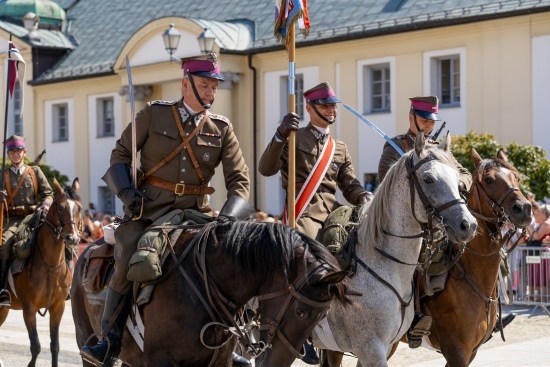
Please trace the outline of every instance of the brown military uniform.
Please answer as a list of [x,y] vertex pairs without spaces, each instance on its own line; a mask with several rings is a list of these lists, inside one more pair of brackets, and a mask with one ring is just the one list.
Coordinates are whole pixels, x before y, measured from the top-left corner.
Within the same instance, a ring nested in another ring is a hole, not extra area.
[[[217,166],[222,163],[228,197],[236,195],[248,200],[250,188],[249,174],[239,144],[229,120],[223,116],[210,113],[206,111],[201,112],[195,117],[188,114],[182,99],[176,102],[157,101],[148,103],[136,116],[136,149],[140,152],[141,170],[146,173],[156,166],[174,151],[183,141],[173,111],[173,106],[186,136],[192,133],[195,128],[205,119],[204,123],[197,134],[191,139],[187,147],[150,175],[165,184],[181,184],[176,190],[184,189],[183,185],[197,188],[202,186],[207,188]],[[206,213],[211,213],[207,194],[196,194],[186,193],[179,195],[174,191],[159,187],[164,185],[154,184],[146,179],[138,188],[145,196],[141,221],[129,221],[119,226],[115,234],[117,245],[115,249],[116,267],[110,285],[112,289],[121,294],[126,294],[130,288],[130,283],[126,278],[128,263],[135,250],[139,239],[146,228],[151,222],[174,209],[193,209]],[[120,163],[131,165],[131,124],[124,130],[111,155],[110,165]],[[189,153],[189,147],[195,157],[204,181],[202,182]]]
[[[20,171],[16,172],[10,168],[5,169],[4,176],[7,194],[13,199],[8,201],[8,207],[4,214],[4,218],[8,217],[8,222],[2,234],[2,244],[6,243],[14,234],[17,228],[27,215],[31,215],[39,204],[43,202],[51,205],[53,201],[53,192],[42,170],[37,166],[29,167],[25,165]],[[24,172],[30,168],[18,190],[19,180],[24,176],[18,172]]]
[[[383,148],[382,154],[379,162],[378,173],[379,181],[382,182],[389,169],[400,157],[399,153],[387,142],[386,142]],[[392,140],[395,144],[403,150],[403,152],[407,152],[414,148],[415,139],[415,134],[409,129],[406,134],[395,136]],[[459,172],[460,180],[465,184],[466,190],[470,189],[472,182],[471,173],[456,160],[454,161]]]
[[[366,191],[357,179],[353,167],[350,155],[345,144],[341,141],[335,140],[335,152],[331,163],[319,187],[301,217],[297,222],[297,228],[312,238],[320,240],[322,224],[329,214],[341,205],[336,199],[335,194],[337,186],[341,190],[347,201],[354,205],[359,204]],[[311,123],[296,132],[296,181],[298,188],[304,183],[314,166],[322,150],[322,135]],[[265,176],[271,176],[281,171],[283,188],[288,188],[288,142],[277,142],[274,137],[263,153],[259,163],[259,172]],[[296,194],[300,191],[297,187]]]

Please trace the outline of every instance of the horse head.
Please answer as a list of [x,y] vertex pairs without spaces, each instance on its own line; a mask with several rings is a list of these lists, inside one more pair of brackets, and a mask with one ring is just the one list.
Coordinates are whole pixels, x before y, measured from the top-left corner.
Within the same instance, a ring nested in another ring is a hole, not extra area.
[[477,226],[477,221],[468,210],[465,201],[459,196],[459,174],[455,160],[450,151],[451,138],[449,132],[437,147],[431,144],[427,144],[422,131],[417,134],[415,142],[415,148],[406,159],[406,163],[410,187],[415,186],[421,205],[416,206],[413,200],[413,211],[418,220],[444,229],[449,237],[454,242],[467,242],[474,237]]
[[531,204],[523,195],[519,189],[519,185],[521,182],[521,177],[518,171],[508,160],[506,153],[501,148],[498,152],[496,158],[490,159],[482,159],[476,150],[472,147],[471,154],[476,170],[473,177],[473,184],[470,191],[469,204],[473,212],[477,214],[480,218],[496,224],[500,223],[504,223],[508,220],[517,227],[526,227],[531,221]]
[[77,193],[80,187],[78,178],[74,179],[72,186],[68,186],[63,189],[54,177],[55,197],[51,207],[47,214],[45,223],[52,229],[56,238],[63,238],[66,246],[74,246],[80,241],[79,230],[81,223],[81,214],[82,207],[80,203],[80,198]]
[[320,320],[325,317],[330,304],[333,299],[346,304],[351,302],[346,295],[347,288],[341,283],[347,275],[347,272],[341,271],[333,258],[323,245],[311,239],[304,235],[300,234],[302,246],[294,248],[294,260],[296,267],[290,271],[288,277],[278,277],[270,288],[276,291],[258,296],[259,304],[257,312],[260,317],[260,340],[265,352],[256,357],[256,366],[290,366],[295,358],[303,358],[303,344]]

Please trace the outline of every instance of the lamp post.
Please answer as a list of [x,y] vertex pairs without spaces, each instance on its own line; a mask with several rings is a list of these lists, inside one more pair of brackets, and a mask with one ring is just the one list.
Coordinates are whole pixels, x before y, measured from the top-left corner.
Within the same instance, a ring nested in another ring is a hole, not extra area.
[[207,53],[211,53],[213,50],[216,37],[215,37],[214,33],[207,28],[204,28],[204,32],[203,32],[199,35],[197,39],[202,53],[207,54]]
[[174,28],[174,24],[170,24],[170,28],[165,31],[162,35],[166,51],[169,53],[170,57],[170,62],[172,62],[173,56],[172,56],[178,46],[181,35],[181,34],[178,30]]

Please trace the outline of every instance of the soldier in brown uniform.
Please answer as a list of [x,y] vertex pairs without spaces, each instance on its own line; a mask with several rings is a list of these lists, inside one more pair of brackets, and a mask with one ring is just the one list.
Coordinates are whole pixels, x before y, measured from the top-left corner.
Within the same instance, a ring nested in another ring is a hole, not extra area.
[[19,225],[28,215],[32,215],[37,209],[41,209],[45,215],[53,201],[53,192],[42,170],[37,166],[28,166],[23,162],[27,152],[25,148],[25,137],[13,135],[6,140],[6,147],[11,166],[4,171],[4,183],[6,190],[0,191],[0,198],[4,203],[4,220],[8,219],[7,224],[3,223],[2,240],[0,255],[2,259],[2,266],[0,276],[0,306],[10,306],[11,301],[7,286],[7,271],[9,267],[9,261],[14,235]]
[[[288,183],[288,149],[287,138],[292,130],[296,131],[296,192],[299,192],[320,157],[321,152],[328,139],[329,127],[335,120],[337,111],[336,103],[340,102],[327,82],[324,82],[303,93],[306,103],[306,109],[310,117],[310,122],[305,128],[299,128],[299,116],[294,113],[287,114],[278,128],[273,138],[262,155],[259,164],[259,172],[265,176],[271,176],[281,171],[283,188],[287,189]],[[342,205],[337,202],[335,195],[337,187],[341,190],[347,201],[354,205],[359,205],[369,200],[372,196],[371,192],[366,191],[356,177],[349,152],[343,142],[335,140],[334,154],[326,172],[322,178],[319,186],[296,223],[297,229],[318,241],[322,241],[322,229],[324,221],[331,212]],[[303,361],[310,364],[319,364],[318,359],[311,347],[306,343],[306,354]]]
[[[154,220],[175,209],[192,209],[211,216],[208,195],[214,192],[214,188],[208,186],[217,166],[222,163],[228,198],[235,196],[248,200],[250,187],[248,170],[232,125],[226,117],[210,113],[208,109],[214,101],[219,81],[223,81],[215,54],[208,54],[182,60],[184,75],[182,82],[183,99],[174,102],[158,101],[151,102],[136,115],[136,149],[141,152],[140,170],[145,174],[143,181],[137,190],[132,187],[131,171],[132,143],[130,125],[125,129],[112,152],[110,166],[103,179],[125,206],[126,220],[115,231],[115,272],[110,282],[102,320],[102,329],[106,328],[118,305],[123,302],[131,287],[131,282],[127,280],[128,263],[143,232]],[[86,360],[99,361],[117,357],[120,351],[122,334],[129,307],[125,307],[108,332],[111,348],[103,339],[94,347],[83,346],[81,353]],[[235,365],[244,366],[251,364],[246,359],[235,356]]]

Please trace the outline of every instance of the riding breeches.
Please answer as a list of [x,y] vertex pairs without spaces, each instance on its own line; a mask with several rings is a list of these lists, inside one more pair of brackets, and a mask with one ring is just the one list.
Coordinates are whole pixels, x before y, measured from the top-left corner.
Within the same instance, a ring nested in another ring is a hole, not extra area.
[[118,226],[115,232],[115,239],[116,243],[115,247],[114,256],[115,261],[114,268],[114,273],[110,281],[109,286],[110,288],[120,294],[126,295],[131,289],[132,282],[127,279],[127,276],[130,260],[132,256],[137,249],[138,242],[145,230],[150,225],[150,221],[137,220],[139,221],[128,221]]
[[296,224],[296,229],[305,234],[309,237],[318,241],[322,243],[323,231],[323,223],[315,219],[308,217],[300,217]]

